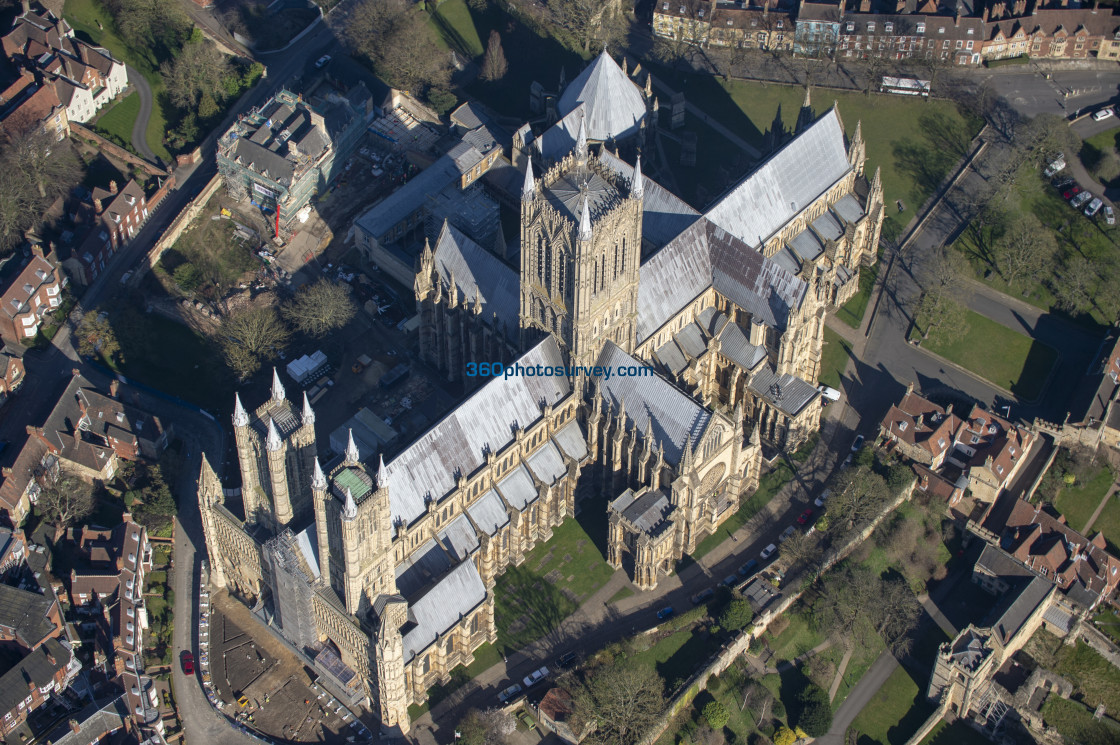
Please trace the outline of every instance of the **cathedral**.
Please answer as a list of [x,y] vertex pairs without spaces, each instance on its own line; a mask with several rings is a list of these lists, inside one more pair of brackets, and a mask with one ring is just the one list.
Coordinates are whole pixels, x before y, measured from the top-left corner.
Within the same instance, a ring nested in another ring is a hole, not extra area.
[[[822,401],[817,390],[825,312],[852,296],[862,267],[874,261],[883,211],[880,178],[865,179],[861,130],[848,142],[836,107],[818,118],[803,116],[795,133],[703,215],[643,174],[640,156],[630,165],[605,145],[610,127],[591,143],[582,117],[571,150],[557,158],[527,157],[520,202],[520,262],[515,268],[447,223],[419,257],[414,286],[421,358],[451,381],[462,381],[466,397],[446,416],[398,453],[363,463],[352,440],[341,457],[318,450],[314,413],[306,398],[294,404],[276,375],[270,398],[250,413],[238,398],[233,419],[242,488],[227,490],[204,458],[198,493],[214,583],[254,606],[302,654],[336,695],[376,710],[386,731],[408,732],[408,706],[420,703],[482,644],[496,641],[494,585],[498,577],[582,509],[600,509],[609,527],[605,558],[643,590],[652,589],[757,488],[765,452],[795,449],[818,428]],[[468,364],[496,362],[528,371],[546,369],[567,374],[467,377]],[[600,88],[610,93],[635,84],[605,55],[595,62]],[[581,101],[575,116],[610,105],[609,101]]]

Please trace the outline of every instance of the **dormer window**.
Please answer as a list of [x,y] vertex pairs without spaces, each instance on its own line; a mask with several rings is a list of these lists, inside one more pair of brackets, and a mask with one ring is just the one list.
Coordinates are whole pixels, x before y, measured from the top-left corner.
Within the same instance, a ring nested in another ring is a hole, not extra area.
[[47,279],[49,275],[46,271],[40,269],[36,271],[36,275],[41,281]]
[[728,26],[732,26],[733,24],[733,23],[732,19],[729,18],[726,22]]
[[1002,465],[996,465],[996,470],[999,475],[1003,475],[1004,469]]
[[784,21],[782,20],[778,20],[776,24],[777,29],[782,29],[784,26]]
[[854,31],[854,23],[850,22],[846,24],[846,31],[850,32]]
[[939,448],[943,449],[944,448],[946,444],[944,438],[939,438],[938,441]]
[[867,30],[869,34],[875,32],[876,23],[872,22],[868,22],[870,23],[867,23]]
[[926,28],[925,23],[919,22],[916,26],[916,33],[920,34],[924,34]]
[[703,18],[704,16],[704,9],[702,8],[701,7],[698,11],[698,17]]
[[686,7],[683,5],[681,5],[679,11],[680,15],[681,13],[682,15],[686,13]]
[[668,11],[669,9],[669,2],[664,2],[663,5],[663,10]]
[[899,430],[902,431],[906,431],[908,427],[908,422],[904,421],[903,421],[899,423]]
[[967,31],[967,35],[973,35],[974,33],[974,29],[970,28],[968,28]]
[[940,34],[944,34],[945,32],[945,27],[941,26],[943,27],[939,27],[938,32]]
[[888,33],[892,33],[893,31],[893,23],[889,22],[885,22],[884,25],[884,31]]

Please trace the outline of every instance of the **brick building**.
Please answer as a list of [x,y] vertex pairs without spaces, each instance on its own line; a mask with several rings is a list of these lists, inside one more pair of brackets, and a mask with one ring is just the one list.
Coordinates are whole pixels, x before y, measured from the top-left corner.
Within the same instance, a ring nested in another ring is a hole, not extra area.
[[23,342],[34,338],[42,325],[43,317],[61,305],[61,291],[65,282],[52,254],[45,253],[40,246],[34,246],[29,257],[22,262],[17,258],[10,259],[11,267],[0,271],[0,330],[0,337],[9,342]]

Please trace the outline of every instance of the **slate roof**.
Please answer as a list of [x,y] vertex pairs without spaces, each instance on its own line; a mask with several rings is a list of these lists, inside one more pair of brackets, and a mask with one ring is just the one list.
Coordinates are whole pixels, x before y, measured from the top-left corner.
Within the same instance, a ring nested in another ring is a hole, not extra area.
[[396,225],[423,207],[428,195],[438,192],[460,180],[461,174],[455,162],[449,155],[444,155],[396,191],[370,208],[355,221],[360,228],[370,235],[379,240]]
[[55,602],[46,596],[0,583],[0,627],[6,636],[14,636],[22,645],[31,648],[56,631],[56,627],[48,616]]
[[[469,475],[485,463],[484,446],[496,453],[514,440],[514,425],[527,428],[541,417],[541,402],[554,404],[569,394],[570,386],[566,377],[515,377],[494,379],[473,394],[386,465],[390,495],[392,519],[409,524],[424,514],[426,493],[437,501],[456,487],[456,470]],[[561,366],[564,362],[556,342],[550,335],[516,361],[523,365]]]
[[666,460],[674,465],[679,463],[685,445],[690,437],[694,446],[698,443],[711,418],[712,413],[659,375],[619,376],[616,371],[621,367],[635,366],[648,369],[646,365],[628,354],[612,342],[607,341],[595,365],[612,369],[610,378],[600,377],[596,379],[600,384],[604,402],[609,404],[616,413],[624,399],[629,430],[635,423],[639,432],[644,434],[651,418],[654,441],[664,445]]
[[823,240],[838,240],[843,234],[843,229],[838,220],[834,217],[830,211],[826,210],[811,223],[813,229]]
[[581,104],[558,121],[530,143],[540,157],[546,160],[559,160],[571,152],[577,143],[578,133],[580,122],[585,118],[585,107]]
[[504,326],[505,335],[512,341],[517,341],[520,329],[519,314],[520,275],[453,226],[445,222],[433,252],[435,266],[445,285],[449,287],[452,272],[461,296],[473,305],[475,296],[479,297],[482,305],[482,318],[487,321],[491,320],[495,313]]
[[656,358],[671,372],[675,375],[681,374],[687,367],[688,363],[674,339],[670,339],[655,351]]
[[[643,241],[649,241],[658,247],[663,246],[681,233],[700,218],[700,213],[664,187],[651,179],[648,174],[643,173],[643,214],[642,235]],[[605,149],[600,153],[600,162],[630,182],[633,176],[633,165],[625,162]]]
[[795,137],[720,199],[704,216],[752,246],[764,241],[850,171],[844,133],[836,109],[831,109]]
[[636,498],[632,490],[629,489],[612,502],[611,507],[622,514],[636,529],[651,535],[655,535],[669,525],[667,518],[672,509],[670,501],[662,490],[650,491]]
[[809,229],[805,229],[799,233],[790,240],[789,244],[796,254],[807,261],[812,261],[818,257],[824,251],[824,247],[813,231]]
[[778,376],[767,364],[750,377],[748,388],[757,396],[765,400],[772,406],[788,416],[795,417],[808,405],[820,396],[820,392],[808,382],[789,374]]
[[422,544],[395,568],[396,580],[398,590],[404,598],[410,598],[428,585],[430,581],[441,575],[451,566],[451,562],[446,554],[433,538]]
[[711,286],[712,278],[711,262],[706,247],[708,223],[702,220],[693,224],[641,265],[638,301],[638,337],[640,342],[651,336],[683,308]]
[[491,536],[495,535],[500,528],[509,523],[509,514],[498,493],[492,489],[486,492],[477,500],[467,507],[467,513],[480,530]]
[[993,631],[1005,645],[1016,635],[1026,621],[1046,598],[1052,588],[1052,584],[1048,581],[1039,577],[1034,577],[1000,616],[992,626]]
[[447,525],[437,536],[439,541],[447,552],[458,562],[464,561],[478,549],[480,541],[466,514],[460,514]]
[[424,595],[409,602],[409,617],[416,625],[405,633],[403,639],[405,665],[433,643],[445,632],[485,601],[486,588],[473,562],[467,561],[454,568]]
[[[101,701],[89,705],[71,718],[79,724],[79,731],[74,731],[71,727],[69,721],[62,721],[44,740],[52,745],[87,745],[92,742],[101,742],[100,738],[123,727],[131,716],[126,696],[123,694],[107,702]],[[112,739],[105,742],[114,742]]]
[[647,113],[647,107],[641,91],[626,75],[605,50],[601,55],[578,75],[565,89],[558,102],[558,110],[561,116],[568,116],[580,103],[584,104],[587,118],[587,136],[590,140],[605,141],[613,137],[617,139],[637,132],[640,123]]
[[[26,656],[0,678],[0,712],[7,713],[16,709],[21,701],[26,698],[29,688],[29,683],[33,683],[38,687],[44,687],[49,684],[56,674],[70,663],[72,655],[58,640],[53,638],[47,640],[44,644]],[[54,658],[53,664],[47,655]]]
[[730,359],[737,365],[745,370],[753,370],[760,362],[766,358],[766,350],[762,347],[751,344],[748,336],[738,324],[732,323],[727,323],[717,337],[720,342],[720,353]]

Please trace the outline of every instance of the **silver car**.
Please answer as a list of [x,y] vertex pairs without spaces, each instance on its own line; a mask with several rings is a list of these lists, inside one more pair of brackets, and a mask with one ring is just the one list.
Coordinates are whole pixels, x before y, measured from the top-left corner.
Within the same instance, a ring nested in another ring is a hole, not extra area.
[[1091,191],[1082,191],[1075,196],[1070,200],[1070,204],[1075,208],[1080,209],[1088,202],[1095,198]]
[[1116,220],[1114,211],[1111,205],[1105,205],[1103,209],[1104,213],[1105,220],[1108,225],[1115,225]]
[[1100,210],[1103,205],[1103,201],[1099,198],[1094,197],[1089,203],[1084,210],[1085,217],[1094,217]]

